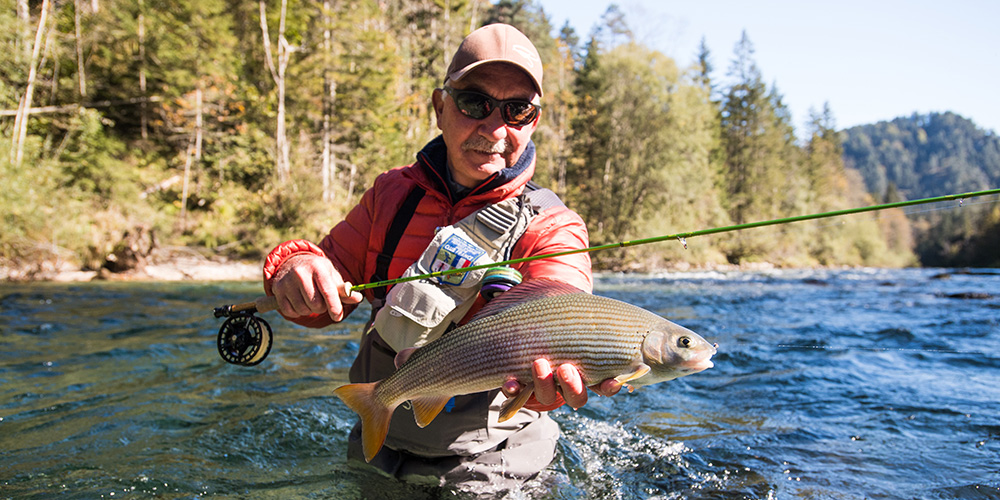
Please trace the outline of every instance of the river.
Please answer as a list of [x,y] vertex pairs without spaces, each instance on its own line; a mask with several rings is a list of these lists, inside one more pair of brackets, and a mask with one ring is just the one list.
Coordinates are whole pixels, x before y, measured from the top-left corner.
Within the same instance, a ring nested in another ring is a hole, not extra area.
[[[557,458],[543,474],[506,498],[573,499],[1000,498],[1000,270],[856,269],[600,275],[595,292],[652,310],[720,345],[714,369],[610,398],[594,398],[579,411],[561,408],[552,414],[563,430]],[[300,328],[271,313],[264,315],[274,329],[274,346],[268,358],[254,368],[225,364],[217,354],[215,340],[221,321],[211,316],[213,306],[249,300],[261,292],[259,283],[188,283],[0,284],[0,498],[387,498],[456,498],[449,490],[397,482],[363,465],[345,461],[346,438],[356,416],[331,393],[346,380],[367,310],[359,310],[345,323],[322,331]]]

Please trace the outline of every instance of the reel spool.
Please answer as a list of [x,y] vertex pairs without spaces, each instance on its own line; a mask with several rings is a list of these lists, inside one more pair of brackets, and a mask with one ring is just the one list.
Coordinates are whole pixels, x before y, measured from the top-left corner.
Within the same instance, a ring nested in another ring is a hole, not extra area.
[[505,292],[522,281],[522,275],[516,270],[512,268],[504,266],[505,267],[495,267],[487,269],[483,279],[480,294],[488,301]]
[[217,341],[219,354],[226,362],[244,366],[253,366],[259,364],[268,354],[271,348],[273,337],[271,328],[266,321],[250,313],[235,313],[225,321],[219,331]]

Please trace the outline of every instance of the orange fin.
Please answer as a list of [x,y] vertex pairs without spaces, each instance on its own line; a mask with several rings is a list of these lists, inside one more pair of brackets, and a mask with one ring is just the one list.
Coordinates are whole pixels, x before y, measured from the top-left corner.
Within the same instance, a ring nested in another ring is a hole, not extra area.
[[650,367],[645,364],[641,364],[635,371],[627,374],[622,374],[614,378],[621,384],[626,385],[625,383],[629,381],[634,380],[645,375],[650,372]]
[[514,416],[526,403],[533,393],[533,384],[528,384],[515,396],[507,399],[502,403],[498,419],[498,422],[503,422]]
[[350,408],[360,416],[362,424],[362,441],[366,461],[370,462],[382,447],[386,437],[394,408],[390,408],[379,404],[375,397],[374,392],[378,382],[371,383],[361,383],[344,385],[334,390],[334,394],[338,397]]
[[411,400],[416,423],[421,428],[425,427],[431,423],[446,405],[452,396],[424,396],[426,397],[415,398]]

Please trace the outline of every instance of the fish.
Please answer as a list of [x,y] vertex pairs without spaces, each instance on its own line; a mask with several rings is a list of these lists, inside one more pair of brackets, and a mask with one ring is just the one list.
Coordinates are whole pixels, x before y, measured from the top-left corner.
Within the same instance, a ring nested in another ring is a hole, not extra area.
[[[417,425],[422,428],[431,423],[453,396],[497,389],[512,377],[525,386],[516,396],[507,399],[501,407],[499,421],[510,419],[532,395],[532,363],[542,357],[556,366],[569,362],[578,368],[586,385],[590,386],[612,378],[633,388],[663,382],[711,368],[716,347],[697,334],[642,308],[617,300],[588,293],[571,285],[548,279],[533,279],[524,281],[490,301],[468,322],[420,348],[401,351],[397,357],[398,369],[391,376],[376,382],[346,384],[334,390],[334,394],[361,418],[363,450],[369,463],[383,446],[395,407],[410,400]],[[400,365],[400,358],[409,355]]]

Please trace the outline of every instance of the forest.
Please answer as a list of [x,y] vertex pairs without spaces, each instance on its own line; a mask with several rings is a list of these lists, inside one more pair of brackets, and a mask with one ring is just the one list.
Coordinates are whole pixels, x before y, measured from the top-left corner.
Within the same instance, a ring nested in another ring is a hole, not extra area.
[[[1000,140],[995,133],[985,133],[969,120],[953,113],[945,112],[911,116],[850,128],[842,132],[845,164],[848,168],[861,172],[867,190],[887,202],[931,197],[944,193],[958,193],[991,189],[1000,186]],[[1000,206],[994,201],[989,200],[981,204],[972,203],[959,209],[916,213],[912,215],[916,252],[921,264],[928,266],[957,266],[1000,267]]]
[[[543,118],[534,136],[538,154],[535,182],[554,190],[587,221],[593,245],[624,240],[873,204],[887,197],[922,194],[904,170],[923,178],[913,162],[890,167],[870,155],[884,152],[876,129],[838,131],[830,109],[811,110],[808,128],[798,136],[778,88],[763,82],[750,37],[744,32],[723,69],[715,69],[715,56],[703,41],[695,64],[687,68],[635,39],[627,19],[614,4],[585,36],[570,26],[555,27],[535,0],[290,0],[249,2],[237,0],[5,0],[0,13],[0,162],[1,266],[40,267],[54,260],[74,262],[84,269],[114,268],[123,247],[182,248],[240,259],[257,260],[279,242],[291,238],[319,239],[348,211],[379,172],[413,162],[417,150],[438,134],[429,96],[440,85],[448,59],[465,35],[480,25],[506,21],[532,38],[544,61]],[[935,254],[958,266],[990,237],[966,210],[945,233],[932,231],[941,220],[912,219],[899,209],[824,223],[799,223],[593,254],[596,268],[619,270],[762,263],[784,266],[909,266]],[[897,146],[910,149],[914,131],[896,124]],[[996,159],[992,158],[988,181],[997,186]],[[979,216],[999,219],[995,205]],[[947,246],[925,239],[947,234]],[[868,135],[868,151],[854,145]]]

